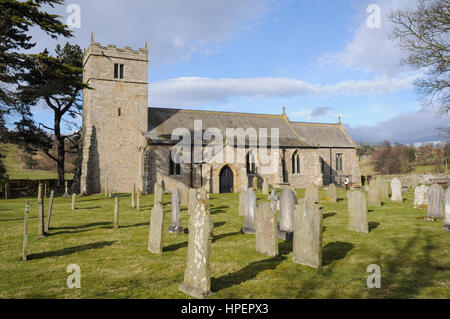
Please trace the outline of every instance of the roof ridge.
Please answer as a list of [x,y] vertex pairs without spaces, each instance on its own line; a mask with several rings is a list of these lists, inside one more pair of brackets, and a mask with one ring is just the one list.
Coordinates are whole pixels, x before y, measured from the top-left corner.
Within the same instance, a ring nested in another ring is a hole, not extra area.
[[275,114],[252,113],[241,112],[223,111],[202,110],[181,109],[177,108],[171,108],[153,107],[149,107],[149,109],[170,111],[171,110],[175,111],[192,112],[210,113],[219,114],[241,115],[258,116],[268,117],[272,117],[283,118],[283,115]]
[[330,123],[314,122],[310,122],[294,121],[289,121],[293,124],[299,124],[316,125],[323,125],[339,127],[341,125],[338,123]]

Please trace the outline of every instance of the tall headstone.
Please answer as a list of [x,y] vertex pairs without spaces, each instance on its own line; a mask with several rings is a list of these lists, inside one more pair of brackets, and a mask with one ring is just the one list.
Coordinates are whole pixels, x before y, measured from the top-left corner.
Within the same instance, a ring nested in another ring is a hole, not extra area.
[[269,182],[267,177],[266,176],[263,180],[262,190],[262,194],[264,195],[268,195],[269,193]]
[[381,207],[382,205],[381,197],[381,193],[374,182],[373,184],[373,182],[369,184],[368,199],[368,206]]
[[255,211],[257,206],[257,200],[255,191],[251,188],[248,188],[250,189],[246,192],[245,199],[245,220],[243,228],[241,230],[242,233],[247,234],[253,234],[255,233],[254,222]]
[[171,224],[169,227],[169,232],[177,234],[185,232],[181,224],[180,203],[180,197],[179,190],[175,188],[172,192],[171,199]]
[[108,181],[106,178],[105,183],[105,185],[104,196],[107,197],[109,196],[109,188]]
[[42,184],[39,184],[38,193],[38,237],[44,237],[45,235],[45,230],[44,211],[44,201],[42,189]]
[[163,207],[160,202],[156,202],[154,206],[151,211],[151,216],[150,227],[148,247],[148,251],[157,254],[161,254],[163,246],[164,222],[164,211]]
[[396,178],[393,178],[391,182],[391,189],[392,193],[391,197],[391,201],[396,202],[403,202],[402,191],[402,186],[400,180]]
[[318,268],[322,267],[322,251],[323,229],[323,215],[319,204],[305,198],[300,200],[298,205],[295,206],[294,222],[293,256],[293,262],[314,268]]
[[327,191],[327,200],[332,203],[336,203],[337,201],[337,194],[336,185],[333,183],[329,185]]
[[368,224],[368,214],[367,201],[365,195],[361,190],[356,189],[348,191],[348,229],[352,231],[363,233],[369,233]]
[[68,181],[65,181],[65,191],[63,196],[64,198],[68,198],[69,197],[68,186]]
[[277,256],[279,252],[278,245],[277,230],[276,215],[276,211],[272,210],[272,209],[269,203],[263,203],[258,207],[256,208],[255,217],[255,227],[256,247],[256,251],[262,254],[269,256]]
[[428,207],[428,202],[427,195],[428,187],[425,185],[420,185],[416,187],[414,193],[415,194],[414,201],[414,208],[419,209],[427,209]]
[[239,195],[239,216],[245,216],[245,201],[246,191],[241,191]]
[[188,204],[188,192],[187,188],[183,186],[180,190],[181,204],[183,206],[188,206],[189,202]]
[[432,218],[442,218],[444,217],[443,212],[443,192],[442,188],[438,185],[434,184],[429,187],[429,188],[427,192],[428,204],[428,212],[427,217]]
[[386,200],[389,199],[389,193],[388,182],[385,177],[381,176],[378,176],[375,182],[377,187],[380,191],[382,200]]
[[201,299],[211,295],[210,259],[211,240],[213,229],[213,222],[210,214],[206,208],[206,203],[202,200],[198,198],[197,204],[189,222],[189,232],[188,251],[186,267],[184,277],[184,282],[179,285],[179,290],[190,296]]
[[72,202],[71,209],[74,210],[76,209],[76,193],[73,193],[72,196]]
[[271,202],[271,209],[276,212],[278,211],[279,207],[279,196],[277,195],[277,191],[274,189],[272,189],[271,193],[268,197],[268,200],[272,201]]
[[119,197],[115,197],[115,201],[114,218],[114,229],[118,229],[119,227]]
[[23,261],[26,261],[27,260],[27,256],[28,238],[29,218],[29,202],[27,199],[25,207],[24,230],[23,243],[23,248],[22,257]]
[[136,208],[135,198],[136,194],[136,187],[134,182],[132,188],[132,193],[131,204],[132,208]]
[[254,176],[256,177],[253,177],[253,181],[252,186],[255,192],[258,190],[258,177]]
[[305,197],[313,202],[319,202],[319,192],[317,187],[311,182],[310,181],[307,185],[305,193]]
[[162,204],[162,200],[163,194],[162,186],[158,183],[155,183],[154,186],[154,204],[155,206],[158,202]]
[[137,194],[136,203],[136,207],[137,211],[140,211],[141,207],[141,192],[139,189],[137,193],[136,196]]
[[198,192],[196,189],[192,188],[190,190],[189,188],[188,199],[188,204],[189,202],[188,210],[188,214],[191,216],[196,206],[197,196]]
[[291,189],[286,188],[282,192],[280,199],[280,221],[278,227],[278,238],[285,240],[290,240],[293,238],[294,224],[294,212],[295,206],[297,202],[296,194]]
[[50,194],[49,204],[48,211],[47,222],[45,228],[45,232],[48,232],[50,226],[52,211],[54,196],[54,190],[52,190]]
[[445,215],[444,224],[445,224],[443,229],[448,232],[450,232],[450,185],[446,190],[444,198],[445,208]]

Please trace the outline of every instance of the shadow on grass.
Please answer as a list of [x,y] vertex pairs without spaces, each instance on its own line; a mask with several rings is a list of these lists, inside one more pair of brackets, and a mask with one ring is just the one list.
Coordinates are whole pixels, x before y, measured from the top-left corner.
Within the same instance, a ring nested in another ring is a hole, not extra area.
[[176,250],[184,248],[188,246],[188,241],[180,243],[170,245],[166,247],[163,247],[163,252],[167,252],[176,251]]
[[211,286],[213,291],[220,291],[220,290],[232,287],[253,279],[260,273],[267,270],[273,270],[287,258],[283,256],[278,256],[267,259],[259,261],[253,262],[249,264],[241,269],[231,273],[224,275],[220,277],[211,279]]
[[337,241],[337,242],[328,243],[328,244],[323,247],[323,266],[327,266],[328,265],[335,261],[339,260],[344,259],[349,252],[354,248],[354,245],[350,243]]
[[[19,221],[24,221],[24,218],[19,218],[15,219],[10,219],[0,220],[0,222],[4,222]],[[35,216],[30,216],[29,219],[37,219],[37,217]]]
[[124,229],[138,227],[145,226],[149,226],[150,224],[150,222],[141,222],[143,223],[139,223],[132,225],[128,225],[120,226],[119,224],[119,228]]
[[97,206],[93,207],[80,207],[76,209],[78,210],[89,210],[100,209],[103,207]]
[[239,231],[240,232],[233,232],[219,235],[215,236],[213,236],[213,240],[212,241],[213,243],[217,241],[225,238],[234,236],[238,235],[242,235],[243,234]]
[[223,222],[218,222],[214,223],[214,229],[222,226],[226,224],[226,222],[225,222],[221,221]]
[[327,213],[323,214],[323,219],[324,219],[336,216],[338,214],[334,212],[331,213]]
[[49,229],[56,230],[72,230],[89,228],[93,227],[100,226],[112,225],[114,223],[110,222],[100,222],[96,223],[92,223],[83,225],[66,227],[52,227]]
[[369,232],[370,232],[375,229],[381,224],[377,222],[369,222],[368,226],[369,230]]
[[29,260],[46,258],[51,257],[59,257],[69,255],[78,252],[90,250],[99,249],[113,245],[117,241],[101,241],[103,242],[99,242],[83,245],[66,248],[60,250],[45,252],[37,254],[32,254],[28,256]]

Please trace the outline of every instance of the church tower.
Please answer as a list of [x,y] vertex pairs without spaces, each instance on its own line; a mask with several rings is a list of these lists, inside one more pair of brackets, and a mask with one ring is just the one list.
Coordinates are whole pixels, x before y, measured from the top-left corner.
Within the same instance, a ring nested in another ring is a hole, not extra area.
[[144,189],[142,157],[142,151],[146,142],[144,137],[148,129],[148,52],[147,43],[144,47],[134,51],[131,47],[118,48],[114,45],[102,46],[94,41],[93,34],[90,45],[85,51],[83,65],[83,81],[89,85],[91,89],[85,89],[83,93],[84,110],[83,115],[83,154],[81,184],[81,194],[90,194],[103,192],[108,184],[108,191],[112,193],[131,192],[134,183],[137,189]]

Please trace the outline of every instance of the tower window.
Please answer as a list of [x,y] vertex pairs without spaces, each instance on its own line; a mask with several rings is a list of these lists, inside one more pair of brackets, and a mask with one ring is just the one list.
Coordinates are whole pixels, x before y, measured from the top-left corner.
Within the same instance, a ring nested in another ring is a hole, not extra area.
[[295,151],[292,157],[292,174],[300,174],[300,157],[297,151]]
[[343,154],[336,154],[336,171],[341,172],[343,171]]
[[114,64],[114,78],[116,79],[118,78],[123,79],[124,75],[124,65],[122,64],[116,64],[118,63]]
[[254,155],[249,152],[246,157],[246,167],[247,173],[248,175],[252,174],[256,174],[256,163]]

